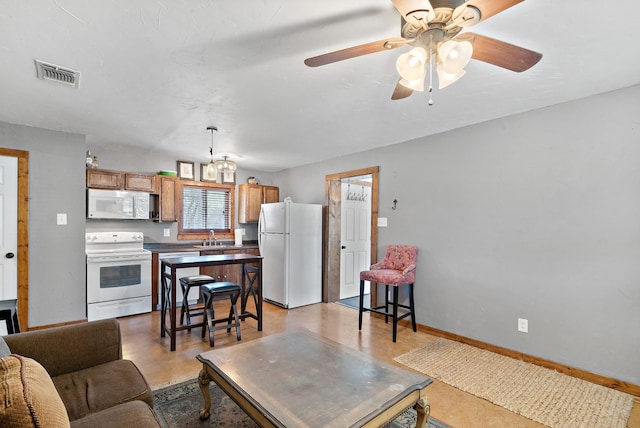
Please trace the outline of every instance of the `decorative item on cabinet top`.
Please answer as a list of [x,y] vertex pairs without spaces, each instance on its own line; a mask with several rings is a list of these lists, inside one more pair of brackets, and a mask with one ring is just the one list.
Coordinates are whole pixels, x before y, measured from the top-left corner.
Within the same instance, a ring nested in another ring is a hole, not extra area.
[[247,183],[250,184],[259,184],[258,180],[253,176],[251,176],[247,178]]
[[194,180],[194,162],[181,161],[177,161],[177,173],[179,178],[190,180]]

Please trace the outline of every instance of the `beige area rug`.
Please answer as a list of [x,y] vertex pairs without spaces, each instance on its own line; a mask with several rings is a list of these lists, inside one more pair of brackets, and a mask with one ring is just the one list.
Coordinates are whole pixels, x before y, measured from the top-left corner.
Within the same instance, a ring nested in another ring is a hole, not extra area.
[[425,346],[397,357],[394,360],[424,374],[479,397],[540,423],[554,428],[597,427],[626,427],[634,400],[633,396],[528,363],[450,340],[438,338]]

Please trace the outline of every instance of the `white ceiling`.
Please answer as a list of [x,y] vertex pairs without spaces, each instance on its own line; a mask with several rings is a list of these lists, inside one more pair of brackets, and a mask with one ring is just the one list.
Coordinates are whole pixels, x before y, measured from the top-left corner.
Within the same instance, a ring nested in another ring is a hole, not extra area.
[[[207,162],[211,137],[205,127],[215,125],[220,129],[215,138],[215,154],[229,153],[241,168],[274,171],[400,142],[640,83],[640,49],[637,43],[638,31],[629,18],[640,14],[640,1],[620,0],[609,6],[600,1],[527,0],[473,27],[472,31],[543,53],[542,61],[522,74],[472,60],[463,79],[442,90],[434,89],[434,106],[428,107],[426,93],[416,93],[404,100],[390,101],[397,79],[394,60],[409,47],[385,51],[316,68],[305,67],[303,59],[327,52],[400,35],[400,17],[389,0],[100,0],[3,1],[0,12],[0,121],[86,134],[88,146],[98,153],[123,145],[170,153],[179,159]],[[35,58],[82,72],[79,89],[36,79]]]

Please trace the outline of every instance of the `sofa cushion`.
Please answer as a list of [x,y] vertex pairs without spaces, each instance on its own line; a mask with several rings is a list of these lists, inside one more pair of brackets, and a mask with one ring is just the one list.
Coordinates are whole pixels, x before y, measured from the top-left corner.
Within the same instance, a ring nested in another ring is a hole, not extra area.
[[141,401],[132,401],[115,406],[96,413],[92,413],[84,417],[71,422],[71,428],[110,428],[117,427],[122,428],[127,427],[136,428],[159,427],[161,426],[154,412],[147,404]]
[[145,401],[149,406],[153,406],[153,400],[152,393],[144,378],[134,363],[128,360],[116,360],[89,368],[51,378],[67,409],[68,414],[71,421],[81,418],[91,413],[100,411],[119,404],[135,400]]
[[2,336],[0,336],[0,358],[3,358],[11,354],[11,352],[8,346],[4,340]]
[[39,363],[32,359],[13,354],[0,359],[0,426],[5,427],[69,427],[70,423],[63,403],[51,379],[46,371]]

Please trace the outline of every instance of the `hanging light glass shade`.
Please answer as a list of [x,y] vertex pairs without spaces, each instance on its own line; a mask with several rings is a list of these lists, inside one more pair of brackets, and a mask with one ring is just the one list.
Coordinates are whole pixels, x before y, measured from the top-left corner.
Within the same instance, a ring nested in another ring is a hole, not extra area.
[[214,166],[218,171],[223,173],[228,172],[235,172],[237,168],[237,167],[236,163],[228,159],[228,156],[223,156],[223,159],[216,160],[214,163]]
[[207,172],[210,176],[215,176],[218,172],[223,174],[227,173],[236,172],[237,166],[235,162],[228,159],[228,156],[223,156],[223,158],[215,161],[213,159],[213,147],[214,131],[217,131],[217,127],[210,126],[206,129],[211,131],[210,163],[206,166]]

